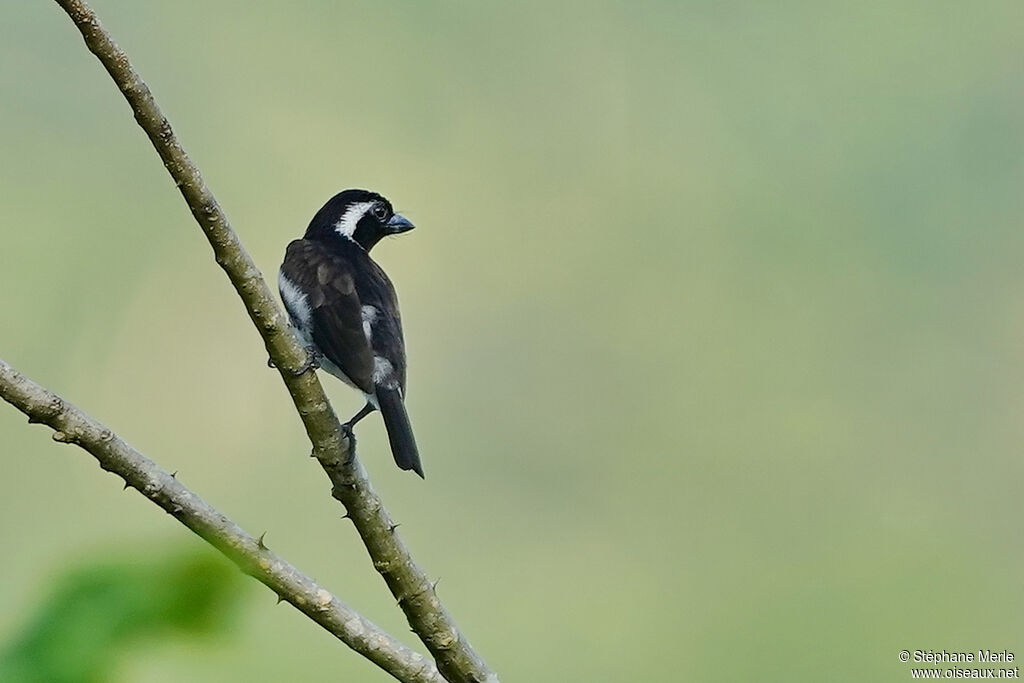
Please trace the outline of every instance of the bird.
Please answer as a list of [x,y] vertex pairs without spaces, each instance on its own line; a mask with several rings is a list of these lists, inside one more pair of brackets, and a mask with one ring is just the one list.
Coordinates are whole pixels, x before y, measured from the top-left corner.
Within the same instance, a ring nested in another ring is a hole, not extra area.
[[423,468],[405,404],[407,366],[401,318],[395,288],[385,272],[370,256],[371,249],[384,237],[406,233],[416,226],[394,210],[391,203],[379,193],[361,189],[347,189],[333,196],[316,212],[302,238],[288,244],[278,276],[279,291],[292,325],[309,352],[310,366],[318,366],[365,395],[364,407],[341,427],[352,437],[355,424],[378,409],[382,415],[394,459],[400,470],[411,470],[423,478]]

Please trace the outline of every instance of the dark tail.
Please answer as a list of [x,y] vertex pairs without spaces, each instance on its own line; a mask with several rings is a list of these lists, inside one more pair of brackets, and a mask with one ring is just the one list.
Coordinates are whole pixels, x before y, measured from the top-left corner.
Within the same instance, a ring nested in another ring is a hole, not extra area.
[[397,389],[385,389],[378,386],[376,395],[383,418],[396,465],[403,470],[414,470],[422,479],[424,476],[418,451],[409,419],[401,396]]

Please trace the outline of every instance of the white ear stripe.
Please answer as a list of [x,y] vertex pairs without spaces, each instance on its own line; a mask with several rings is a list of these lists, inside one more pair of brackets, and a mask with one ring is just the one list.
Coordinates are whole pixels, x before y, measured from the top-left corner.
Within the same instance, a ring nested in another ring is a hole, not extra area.
[[359,220],[378,202],[374,201],[356,203],[351,205],[342,216],[335,225],[335,230],[341,235],[352,239]]

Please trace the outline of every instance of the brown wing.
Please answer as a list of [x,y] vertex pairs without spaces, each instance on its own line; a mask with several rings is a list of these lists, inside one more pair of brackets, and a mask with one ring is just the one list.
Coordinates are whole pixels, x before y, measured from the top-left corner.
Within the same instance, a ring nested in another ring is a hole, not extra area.
[[289,244],[282,267],[282,273],[305,293],[311,310],[310,319],[312,340],[322,354],[342,371],[351,382],[366,393],[373,393],[373,353],[364,334],[360,300],[348,264],[342,259],[334,256],[314,241],[297,240]]

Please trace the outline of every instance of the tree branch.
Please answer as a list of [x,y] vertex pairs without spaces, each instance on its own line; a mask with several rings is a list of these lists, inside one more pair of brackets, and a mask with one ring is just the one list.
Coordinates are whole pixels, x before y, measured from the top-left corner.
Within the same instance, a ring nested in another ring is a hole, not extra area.
[[265,282],[198,171],[185,152],[156,103],[147,85],[132,67],[126,54],[116,45],[91,8],[83,0],[56,0],[79,29],[89,50],[97,56],[130,105],[140,126],[146,133],[214,250],[215,257],[241,298],[285,384],[307,431],[315,456],[332,482],[332,495],[344,505],[372,559],[416,633],[432,654],[442,675],[453,683],[480,683],[498,680],[465,638],[438,599],[432,582],[413,560],[362,467],[313,371],[299,372],[305,366],[306,354]]
[[183,485],[177,479],[127,444],[115,433],[60,397],[26,378],[0,358],[0,397],[27,415],[30,422],[43,423],[54,429],[53,438],[57,442],[75,444],[92,454],[104,470],[112,472],[174,517],[229,558],[244,572],[257,579],[339,639],[402,682],[439,683],[442,679],[434,664],[422,655],[406,647],[266,547],[260,539],[254,538]]

